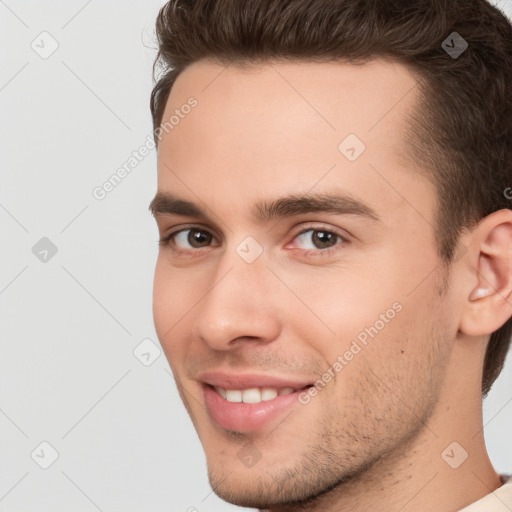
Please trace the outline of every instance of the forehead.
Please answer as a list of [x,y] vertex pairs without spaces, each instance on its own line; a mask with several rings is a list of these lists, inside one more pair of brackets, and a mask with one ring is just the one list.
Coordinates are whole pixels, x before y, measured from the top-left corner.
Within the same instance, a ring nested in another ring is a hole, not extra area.
[[169,118],[192,95],[197,98],[203,114],[221,114],[216,120],[225,128],[228,120],[240,126],[247,114],[253,119],[266,120],[265,124],[284,127],[293,127],[295,122],[315,124],[324,133],[336,132],[340,135],[347,130],[363,133],[377,131],[383,126],[397,128],[403,123],[405,117],[413,108],[415,99],[418,95],[418,79],[407,67],[394,61],[380,58],[364,63],[357,63],[341,61],[331,62],[275,61],[242,65],[226,64],[204,60],[192,64],[179,75],[172,88],[164,114],[164,120]]
[[[221,191],[229,195],[233,205],[256,197],[281,195],[306,192],[312,189],[321,193],[340,185],[349,193],[379,202],[379,188],[387,187],[383,194],[393,206],[404,203],[404,196],[396,191],[388,178],[398,187],[409,188],[396,174],[407,173],[410,181],[415,166],[407,156],[404,140],[404,129],[409,115],[413,112],[419,92],[416,78],[406,67],[394,62],[381,59],[362,64],[343,62],[314,63],[308,62],[270,62],[245,66],[221,64],[204,60],[192,64],[177,79],[169,96],[162,123],[174,116],[173,127],[162,134],[158,152],[159,190],[177,189],[194,201],[193,188],[202,200],[213,199]],[[191,101],[193,97],[197,104],[191,109],[182,107]]]

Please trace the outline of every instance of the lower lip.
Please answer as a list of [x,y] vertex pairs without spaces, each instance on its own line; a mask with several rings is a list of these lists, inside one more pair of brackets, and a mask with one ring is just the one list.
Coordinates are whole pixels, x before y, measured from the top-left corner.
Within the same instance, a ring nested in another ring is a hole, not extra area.
[[272,400],[251,404],[240,402],[230,402],[223,398],[212,386],[204,384],[204,394],[206,406],[210,415],[216,423],[225,429],[240,432],[251,432],[262,428],[291,408],[298,400],[298,396],[303,392],[305,388],[296,391],[290,394],[278,396]]

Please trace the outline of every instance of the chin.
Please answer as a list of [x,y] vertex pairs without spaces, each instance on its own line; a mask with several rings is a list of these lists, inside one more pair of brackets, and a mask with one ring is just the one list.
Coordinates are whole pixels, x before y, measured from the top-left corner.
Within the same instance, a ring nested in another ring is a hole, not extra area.
[[[213,491],[222,499],[236,506],[260,509],[265,509],[281,505],[306,505],[313,502],[319,495],[329,490],[327,482],[312,481],[306,474],[305,468],[295,469],[282,468],[278,478],[268,471],[272,466],[264,465],[263,460],[251,468],[242,468],[237,464],[225,464],[217,459],[215,463],[208,462],[208,477]],[[337,486],[338,482],[333,487]]]
[[260,509],[266,509],[273,506],[285,504],[291,501],[287,499],[283,500],[282,496],[277,495],[275,490],[271,490],[272,484],[266,485],[252,483],[246,482],[238,484],[233,484],[228,476],[223,482],[216,482],[210,478],[210,483],[216,495],[225,501],[234,505],[241,507]]

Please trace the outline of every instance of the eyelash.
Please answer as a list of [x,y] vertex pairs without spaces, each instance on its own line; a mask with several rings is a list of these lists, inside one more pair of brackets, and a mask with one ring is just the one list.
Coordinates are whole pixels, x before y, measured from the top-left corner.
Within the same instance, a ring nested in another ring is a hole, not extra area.
[[[309,226],[296,234],[293,238],[293,241],[301,235],[310,231],[315,232],[321,232],[334,235],[340,240],[335,246],[323,249],[316,249],[302,250],[305,256],[323,257],[328,256],[339,250],[338,246],[344,244],[349,243],[348,239],[339,233],[321,226]],[[163,238],[159,240],[159,245],[162,247],[170,248],[172,252],[180,256],[197,256],[207,247],[187,250],[177,247],[174,240],[175,236],[184,231],[194,230],[199,232],[211,234],[207,230],[202,228],[199,226],[190,226],[175,231],[167,235]]]

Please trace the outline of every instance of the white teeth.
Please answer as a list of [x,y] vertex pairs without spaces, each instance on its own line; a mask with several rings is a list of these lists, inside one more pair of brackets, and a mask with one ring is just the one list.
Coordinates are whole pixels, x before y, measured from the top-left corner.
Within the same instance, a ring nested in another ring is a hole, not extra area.
[[262,401],[261,394],[260,390],[257,388],[253,388],[249,389],[243,390],[242,395],[242,399],[244,403],[259,403]]
[[243,390],[228,390],[215,386],[215,390],[225,399],[230,402],[239,403],[241,402],[251,404],[259,403],[263,401],[269,401],[274,399],[278,396],[289,395],[295,391],[293,387],[288,387],[279,389],[273,388],[251,388]]
[[216,387],[215,388],[220,395],[225,399],[227,398],[227,393],[225,389],[224,388]]
[[278,394],[277,390],[272,388],[263,388],[261,391],[261,397],[262,401],[268,401],[274,399]]
[[226,397],[227,401],[232,402],[242,402],[242,391],[238,390],[226,390]]

